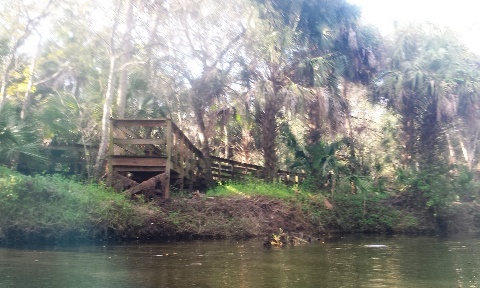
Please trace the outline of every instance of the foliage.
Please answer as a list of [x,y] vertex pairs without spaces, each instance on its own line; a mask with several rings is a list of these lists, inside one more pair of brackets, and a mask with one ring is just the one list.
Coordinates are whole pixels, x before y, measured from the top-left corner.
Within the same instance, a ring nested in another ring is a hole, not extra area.
[[335,209],[323,211],[321,215],[325,223],[329,228],[346,232],[377,232],[406,231],[417,228],[417,222],[413,216],[392,208],[386,205],[387,196],[375,196],[369,195],[366,197],[360,194],[352,195],[343,195],[339,194],[333,198]]
[[462,183],[464,187],[472,179],[465,181],[467,179],[457,178],[448,174],[448,167],[429,167],[429,169],[419,171],[398,169],[397,173],[398,181],[401,186],[401,191],[410,195],[419,206],[424,205],[424,207],[431,208],[435,214],[447,206],[455,199],[455,195],[459,193],[462,185],[455,185],[455,182]]
[[[49,148],[54,148],[49,152],[50,160],[50,166],[47,173],[59,172],[63,173],[67,171],[69,175],[78,174],[75,176],[91,179],[93,162],[95,152],[90,147],[98,143],[98,136],[96,130],[96,124],[92,114],[93,112],[86,104],[78,101],[73,94],[67,92],[52,94],[41,109],[37,109],[33,115],[41,124],[44,139],[49,139],[48,144]],[[81,157],[78,156],[79,152],[75,148],[80,148],[82,152],[80,153]],[[55,146],[61,146],[58,148],[66,150],[54,150]],[[80,165],[83,169],[73,168]]]
[[[397,111],[401,116],[403,134],[401,138],[403,153],[402,164],[411,168],[418,166],[422,169],[432,165],[443,165],[446,138],[445,129],[452,120],[465,117],[470,119],[477,113],[471,110],[465,114],[465,103],[471,101],[472,92],[476,95],[474,83],[478,83],[479,77],[477,69],[471,70],[478,60],[474,60],[451,32],[446,29],[425,25],[399,28],[395,34],[395,41],[388,50],[389,63],[376,81],[375,94],[378,99],[387,103]],[[477,121],[472,121],[469,126],[478,127]],[[469,82],[469,88],[465,89],[465,82]]]
[[458,174],[454,177],[453,182],[454,191],[459,198],[457,200],[469,202],[471,201],[478,200],[480,196],[479,191],[480,187],[480,183],[477,181],[475,181],[473,173],[465,166],[459,166],[458,169]]
[[0,208],[2,215],[0,222],[0,231],[3,237],[18,237],[28,239],[58,239],[70,237],[79,238],[105,238],[120,235],[129,229],[142,225],[142,218],[135,212],[135,204],[119,194],[101,185],[86,184],[73,181],[57,175],[49,176],[26,176],[12,171],[4,167],[0,167]]
[[24,123],[19,120],[15,112],[15,107],[7,104],[0,115],[0,165],[7,165],[15,169],[19,169],[26,172],[34,171],[45,167],[47,160],[46,156],[41,151],[40,134],[38,130],[38,123],[33,122],[29,123]]
[[329,144],[322,142],[310,145],[305,150],[307,151],[297,151],[296,156],[296,163],[292,167],[300,166],[305,170],[308,176],[304,183],[302,185],[306,188],[314,191],[328,187],[332,188],[333,182],[338,179],[341,172],[345,172],[346,163],[338,153],[345,144],[342,140],[331,144]]
[[360,167],[357,157],[348,156],[350,139],[346,139],[328,144],[322,142],[310,145],[306,148],[306,152],[297,151],[296,156],[296,162],[290,167],[301,167],[306,172],[307,176],[300,188],[310,191],[323,191],[331,195],[339,193],[343,195],[359,193],[365,195],[369,193],[379,192],[383,192],[383,186],[384,182],[380,177],[378,181],[374,182],[372,177],[373,173],[366,171],[366,167]]

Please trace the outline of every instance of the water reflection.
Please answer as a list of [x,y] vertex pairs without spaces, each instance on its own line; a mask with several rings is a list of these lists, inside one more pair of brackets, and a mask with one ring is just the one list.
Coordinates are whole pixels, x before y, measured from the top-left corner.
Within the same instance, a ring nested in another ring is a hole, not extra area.
[[476,239],[441,239],[430,237],[358,237],[351,236],[334,243],[321,243],[277,249],[264,249],[259,241],[247,241],[243,242],[223,241],[193,242],[147,245],[93,246],[70,248],[40,249],[0,249],[0,287],[189,287],[386,287],[477,287],[480,268],[480,241]]

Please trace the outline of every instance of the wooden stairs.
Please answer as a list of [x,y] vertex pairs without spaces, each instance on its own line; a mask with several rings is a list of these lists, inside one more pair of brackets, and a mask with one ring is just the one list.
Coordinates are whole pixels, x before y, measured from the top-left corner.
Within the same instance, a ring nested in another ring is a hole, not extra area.
[[[170,188],[175,187],[182,191],[187,185],[189,191],[200,186],[203,180],[204,160],[202,152],[196,148],[178,127],[169,119],[111,119],[109,162],[109,183],[120,190],[124,190],[132,195],[142,193],[147,197],[162,196],[166,198],[170,198]],[[212,172],[215,181],[223,181],[243,178],[247,175],[262,178],[264,167],[212,156]],[[303,173],[293,173],[279,169],[278,174],[280,179],[286,182],[299,183],[304,177]]]

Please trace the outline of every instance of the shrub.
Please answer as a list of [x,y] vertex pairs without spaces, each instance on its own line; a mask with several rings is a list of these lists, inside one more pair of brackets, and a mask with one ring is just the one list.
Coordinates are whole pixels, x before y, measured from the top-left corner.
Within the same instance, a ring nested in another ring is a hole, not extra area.
[[332,229],[348,232],[371,232],[388,231],[393,230],[400,220],[401,216],[399,212],[379,203],[381,202],[383,197],[373,196],[364,197],[364,195],[356,194],[354,195],[339,195],[334,198],[335,208],[333,211],[329,211],[330,215],[328,224]]
[[438,210],[446,207],[455,197],[456,191],[453,178],[448,174],[445,167],[432,167],[420,171],[402,170],[397,170],[398,181],[402,186],[401,190],[409,194],[412,199],[417,203],[431,209],[436,214]]

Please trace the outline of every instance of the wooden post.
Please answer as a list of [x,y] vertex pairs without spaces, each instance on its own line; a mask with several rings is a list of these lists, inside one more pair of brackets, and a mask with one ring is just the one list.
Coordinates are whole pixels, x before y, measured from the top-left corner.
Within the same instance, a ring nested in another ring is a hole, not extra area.
[[189,144],[188,142],[187,145],[187,150],[186,169],[186,175],[188,175],[189,185],[189,189],[188,187],[190,194],[193,190],[194,172],[194,162],[195,157],[194,153]]
[[180,148],[179,146],[179,162],[178,164],[180,176],[180,192],[183,192],[184,187],[184,183],[186,171],[185,152],[186,154],[185,145],[185,139],[181,136],[183,135],[178,135]]
[[188,139],[184,138],[181,139],[183,139],[183,143],[182,144],[183,150],[182,155],[183,153],[182,160],[182,166],[184,170],[184,175],[186,176],[188,175],[189,165],[190,154],[190,150],[187,143]]
[[113,179],[115,171],[113,171],[113,168],[112,161],[110,160],[114,153],[114,146],[113,142],[114,138],[113,137],[115,124],[114,123],[114,119],[110,118],[110,126],[109,145],[108,165],[108,171],[107,176],[108,174],[107,180],[107,184],[108,186],[112,186],[113,184]]
[[169,192],[170,186],[170,178],[172,155],[172,127],[172,123],[170,119],[167,119],[166,124],[167,124],[166,135],[166,153],[167,159],[166,163],[165,172],[168,176],[167,181],[163,187],[165,187],[164,196],[164,198],[169,199],[170,197],[170,190]]

